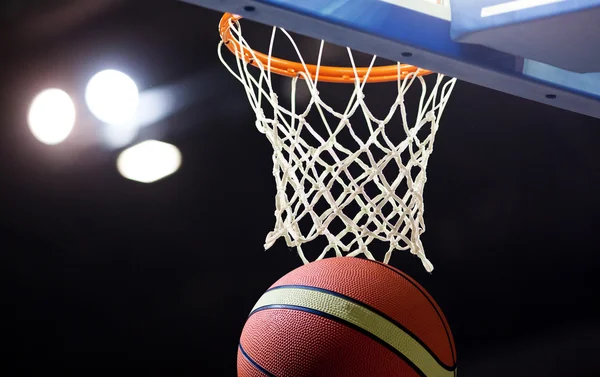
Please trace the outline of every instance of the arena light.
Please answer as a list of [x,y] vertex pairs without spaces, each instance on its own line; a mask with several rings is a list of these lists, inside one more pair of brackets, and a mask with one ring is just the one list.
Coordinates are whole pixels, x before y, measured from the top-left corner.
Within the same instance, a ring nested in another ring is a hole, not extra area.
[[159,180],[176,172],[179,168],[181,164],[181,154],[178,148],[170,144],[154,140],[148,140],[131,147],[123,151],[119,156],[117,160],[117,168],[121,175],[128,179],[144,183],[150,183]]
[[60,89],[52,88],[40,92],[33,100],[29,110],[28,119],[28,124],[31,131],[35,138],[41,142],[48,145],[55,145],[64,141],[70,134],[74,127],[76,115],[75,107],[72,100],[68,94]]
[[139,93],[136,83],[129,76],[122,72],[115,70],[104,70],[94,75],[90,80],[87,85],[85,93],[85,99],[88,107],[92,114],[102,121],[108,124],[122,124],[131,120],[136,112],[139,100]]

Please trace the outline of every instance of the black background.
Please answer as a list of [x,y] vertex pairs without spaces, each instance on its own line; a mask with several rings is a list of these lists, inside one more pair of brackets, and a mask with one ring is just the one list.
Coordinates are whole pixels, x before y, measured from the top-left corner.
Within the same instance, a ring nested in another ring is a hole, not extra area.
[[[30,375],[62,371],[89,374],[126,371],[142,375],[235,375],[236,344],[247,313],[261,294],[273,281],[301,263],[298,256],[281,241],[268,251],[262,249],[264,238],[273,225],[273,183],[269,144],[256,129],[242,89],[216,59],[218,13],[175,1],[124,2],[116,0],[88,1],[10,1],[2,3],[0,157],[0,252],[3,369]],[[460,376],[599,376],[596,352],[600,329],[597,307],[600,164],[600,121],[459,82],[444,116],[428,171],[429,179],[425,192],[427,231],[422,239],[436,270],[429,276],[415,257],[397,253],[391,263],[409,273],[428,289],[445,311],[457,341]],[[114,167],[118,152],[97,142],[98,127],[81,102],[86,81],[97,69],[118,68],[132,75],[142,90],[193,80],[197,85],[182,110],[144,130],[138,139],[157,138],[176,144],[183,153],[183,168],[173,176],[149,186],[122,179]],[[34,140],[26,126],[27,107],[36,92],[50,85],[65,88],[78,102],[79,117],[73,137],[57,147],[44,146]]]

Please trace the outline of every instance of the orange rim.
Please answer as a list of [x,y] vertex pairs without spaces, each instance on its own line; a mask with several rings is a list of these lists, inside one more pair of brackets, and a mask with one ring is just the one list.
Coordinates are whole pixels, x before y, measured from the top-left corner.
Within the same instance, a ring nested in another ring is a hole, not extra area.
[[[260,68],[259,61],[263,67],[267,67],[270,63],[270,71],[277,74],[289,77],[294,77],[298,76],[298,72],[305,72],[309,73],[312,79],[316,79],[318,70],[318,80],[323,82],[344,83],[354,83],[355,72],[352,67],[324,66],[317,67],[316,65],[306,64],[306,67],[301,63],[274,57],[269,58],[266,54],[243,47],[241,44],[233,35],[230,27],[232,23],[237,22],[243,17],[229,13],[225,13],[221,19],[219,26],[220,35],[223,42],[231,52],[239,58],[252,65]],[[368,67],[357,67],[356,71],[362,82],[369,71],[369,75],[366,79],[367,83],[398,81],[398,65],[388,65],[386,66],[372,67],[370,71]],[[433,73],[432,71],[426,70],[407,64],[400,64],[400,78],[403,79],[410,74],[414,73],[418,76],[425,76]]]

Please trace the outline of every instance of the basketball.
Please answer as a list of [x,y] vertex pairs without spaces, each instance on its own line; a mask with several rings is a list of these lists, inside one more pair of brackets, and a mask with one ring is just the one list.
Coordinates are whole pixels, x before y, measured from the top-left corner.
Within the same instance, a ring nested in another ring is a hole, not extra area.
[[396,268],[371,260],[347,257],[336,257],[316,261],[297,268],[280,279],[266,291],[253,308],[243,329],[238,350],[238,377],[260,377],[269,376],[286,377],[323,376],[450,377],[456,375],[456,350],[449,326],[441,310],[429,294],[414,280]]

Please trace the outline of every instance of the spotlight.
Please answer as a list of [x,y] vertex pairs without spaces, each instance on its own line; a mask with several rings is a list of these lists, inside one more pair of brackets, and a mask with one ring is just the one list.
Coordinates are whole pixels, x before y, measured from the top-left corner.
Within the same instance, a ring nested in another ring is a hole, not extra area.
[[45,90],[38,94],[33,100],[29,110],[28,119],[29,128],[35,137],[41,142],[50,145],[55,145],[64,141],[72,131],[75,123],[76,112],[73,102],[67,93],[59,89],[54,88]]
[[161,179],[176,172],[179,168],[181,164],[181,154],[178,148],[170,144],[154,140],[148,140],[131,147],[123,151],[119,156],[117,160],[117,168],[121,175],[128,179],[144,183],[150,183]]
[[102,121],[109,124],[121,124],[130,120],[134,115],[138,106],[139,96],[137,85],[128,75],[116,70],[104,70],[94,75],[90,80],[87,85],[85,93],[85,99],[88,107],[92,114]]

